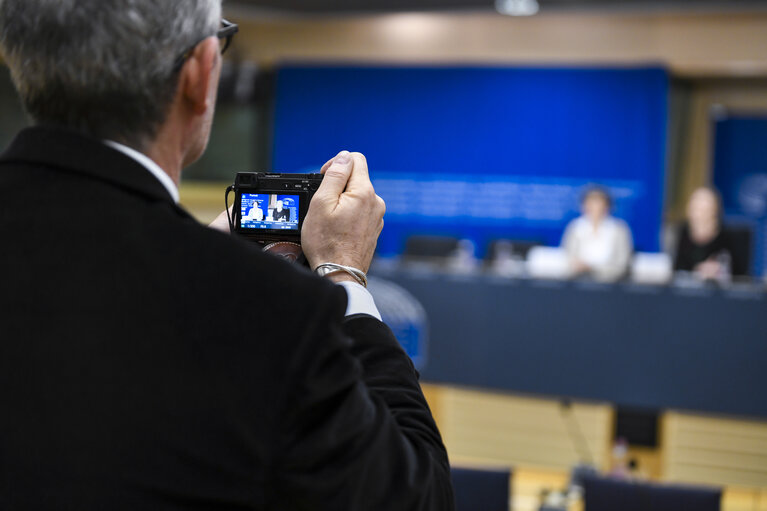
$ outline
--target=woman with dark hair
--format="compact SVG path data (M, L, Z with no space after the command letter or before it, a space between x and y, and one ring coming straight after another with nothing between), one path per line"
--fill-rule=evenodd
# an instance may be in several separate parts
M582 215L570 222L564 233L562 243L570 261L571 272L573 276L588 275L597 280L606 281L617 281L627 274L633 250L633 243L630 229L625 222L610 215L611 199L607 191L600 187L592 187L584 193L581 203Z
M688 271L705 280L720 280L730 278L733 273L733 257L737 255L733 242L722 227L722 215L721 198L715 189L707 187L701 187L694 191L690 197L687 207L687 221L681 228L677 244L674 265L675 271Z

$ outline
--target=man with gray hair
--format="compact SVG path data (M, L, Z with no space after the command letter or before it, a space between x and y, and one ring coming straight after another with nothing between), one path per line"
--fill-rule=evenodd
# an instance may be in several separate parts
M302 231L302 246L312 268L352 268L320 277L256 249L250 244L197 223L179 206L177 189L182 169L203 154L210 133L222 56L238 27L222 19L220 0L0 0L0 48L34 126L21 132L0 159L0 312L0 509L37 510L218 509L451 510L453 506L446 452L411 365L357 277L368 269L383 223L384 203L374 192L363 155L342 151L322 168L326 177L311 203ZM340 112L335 122L354 122L354 112ZM279 292L286 300L275 305L269 298ZM41 204L57 203L55 216Z

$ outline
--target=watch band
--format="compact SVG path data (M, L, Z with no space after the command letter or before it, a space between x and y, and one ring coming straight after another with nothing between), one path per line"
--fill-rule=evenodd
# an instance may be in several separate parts
M316 267L314 271L321 276L325 276L333 273L344 272L353 277L358 283L364 287L367 287L367 276L363 271L353 267L332 263L322 263Z

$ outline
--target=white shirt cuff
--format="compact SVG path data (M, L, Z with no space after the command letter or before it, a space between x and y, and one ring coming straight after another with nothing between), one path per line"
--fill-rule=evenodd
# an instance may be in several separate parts
M338 284L346 290L348 298L348 303L345 315L349 316L357 314L366 314L374 317L379 320L383 320L373 298L367 289L359 283L347 281L343 281Z

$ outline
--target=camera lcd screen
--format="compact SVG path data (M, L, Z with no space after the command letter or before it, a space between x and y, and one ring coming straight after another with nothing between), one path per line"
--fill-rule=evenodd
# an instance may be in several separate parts
M241 197L241 220L240 227L244 229L289 230L298 230L299 226L298 212L299 208L299 195L257 194L243 193Z

